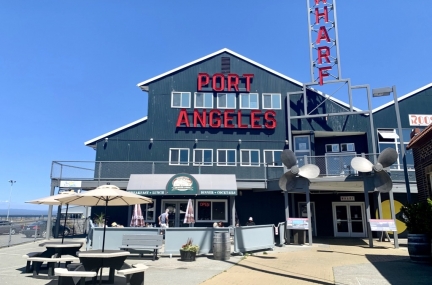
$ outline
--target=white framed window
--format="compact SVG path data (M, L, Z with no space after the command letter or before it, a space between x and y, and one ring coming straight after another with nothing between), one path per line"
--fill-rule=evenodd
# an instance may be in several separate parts
M190 108L191 106L191 93L189 92L172 92L171 97L171 107L174 108Z
M339 152L339 144L327 144L325 145L326 151L327 152Z
M240 165L243 166L260 166L260 157L259 155L260 151L255 149L249 149L251 150L245 149L241 149L240 152Z
M297 158L297 163L299 167L303 166L306 162L304 157L306 156L310 156L311 152L310 140L310 136L294 136L294 152Z
M213 164L213 150L211 149L194 149L193 154L193 165L196 166L200 166L198 165L205 166L212 166Z
M169 165L189 165L189 149L187 148L170 148L169 157Z
M353 143L343 143L339 146L341 146L341 152L354 152L355 150L355 144Z
M155 205L153 201L152 203L144 204L140 204L143 215L144 221L147 222L155 222L155 215L156 217L155 210Z
M200 199L196 199L196 223L203 222L216 222L220 221L224 222L228 222L228 215L227 200Z
M398 153L398 160L394 164L390 166L390 169L401 170L403 169L403 161L401 151L401 145L399 131L398 129L377 129L377 136L379 151L380 152L387 148L394 148ZM407 167L409 169L414 169L414 159L412 149L410 150L406 150L405 152ZM410 141L410 137L411 129L405 128L402 131L402 136L404 144L405 150Z
M262 100L262 109L281 109L281 94L275 93L277 94L271 93L263 93Z
M217 165L220 166L236 166L236 149L218 149L217 152Z
M282 150L265 150L263 151L264 155L264 162L267 166L272 167L283 167L283 165L281 161L281 156Z
M194 104L195 108L207 108L212 109L213 107L213 93L209 93L195 92L195 97Z
M241 93L240 96L240 109L259 109L258 97L258 93Z
M236 109L236 94L234 93L218 93L217 96L217 108L224 109Z

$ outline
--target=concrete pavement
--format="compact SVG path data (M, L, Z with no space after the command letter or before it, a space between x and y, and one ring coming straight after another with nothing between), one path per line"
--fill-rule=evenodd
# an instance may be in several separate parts
M213 260L212 255L198 257L196 262L181 262L178 256L168 257L163 256L156 261L151 261L151 255L146 255L143 259L134 254L126 260L128 264L141 263L150 266L145 275L145 284L237 284L387 284L432 284L432 265L416 264L409 260L407 249L402 245L401 249L396 249L388 242L374 242L375 248L369 248L366 242L361 239L331 239L316 239L312 247L291 245L264 252L255 253L251 255L231 257L229 261L219 261ZM27 252L44 250L36 242L7 248L0 248L0 285L7 284L15 285L29 282L33 285L55 285L58 281L30 277L31 274L22 273L26 262L21 256ZM41 276L47 274L43 271Z

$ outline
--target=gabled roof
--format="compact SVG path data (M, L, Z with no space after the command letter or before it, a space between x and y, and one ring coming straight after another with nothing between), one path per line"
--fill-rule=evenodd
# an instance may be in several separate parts
M403 96L399 97L398 98L398 102L399 102L416 94L431 87L432 87L432 83L430 83L413 91ZM383 109L394 104L394 100L391 101L372 110L372 113L374 113Z
M147 120L147 116L142 118L128 124L114 130L106 133L88 141L87 141L84 143L85 145L90 147L95 148L95 143L100 140L108 137L111 135L128 128L133 126L139 123L143 122Z

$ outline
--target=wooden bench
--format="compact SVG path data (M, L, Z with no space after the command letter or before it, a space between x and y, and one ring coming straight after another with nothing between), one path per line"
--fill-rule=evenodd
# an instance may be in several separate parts
M133 268L118 270L117 273L126 277L126 284L131 285L144 285L144 282L145 272L148 268L149 267L143 264L135 264Z
M137 251L139 252L153 250L153 262L157 256L158 250L162 248L163 240L163 235L123 235L122 242L122 246L119 248L128 251Z
M67 269L63 268L55 268L54 270L55 276L58 276L58 285L74 285L78 284L83 285L85 284L85 279L88 278L92 278L96 277L97 273L93 271L89 272L90 271L68 271ZM75 283L74 278L79 278L79 283Z
M41 255L30 257L26 257L27 255L22 256L27 259L27 264L32 261L33 272L33 276L37 276L39 273L42 265L45 261L47 263L48 273L48 277L52 277L54 272L54 268L57 263L65 262L67 264L66 265L72 262L78 262L79 258L73 256L67 255L65 255L61 257L49 257L39 256Z

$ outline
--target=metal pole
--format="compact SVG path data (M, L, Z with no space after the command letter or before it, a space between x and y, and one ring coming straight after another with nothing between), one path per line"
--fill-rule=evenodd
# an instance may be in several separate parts
M366 213L367 218L366 225L368 234L369 242L369 247L373 248L373 239L370 224L370 220L371 216L370 213L369 194L369 190L368 192L369 187L373 182L371 178L370 177L366 178L365 176L364 181L364 190Z
M398 124L399 136L399 140L401 151L403 166L405 181L407 196L407 201L410 205L411 203L411 197L409 180L408 175L407 165L406 161L405 148L401 123L400 117L399 106L397 97L396 86L392 86L392 90L394 98L395 107L397 123Z
M376 153L377 153L376 148L376 144L375 133L373 117L372 108L371 96L370 87L369 85L366 85L367 97L368 102L368 106L370 121L371 133L372 147L374 163L376 164L377 160Z
M390 202L390 206L391 212L392 220L396 223L395 215L394 202L393 192L392 189L389 193ZM396 231L397 232L393 232L394 243L394 247L397 248L399 248L398 237L398 232Z
M308 221L308 232L309 246L312 246L312 228L311 217L310 200L309 186L308 185L306 192L307 211Z
M7 219L8 222L9 220L10 204L12 191L13 187L13 184L17 182L14 180L10 180L7 182L11 183L10 189L10 193L8 203Z

